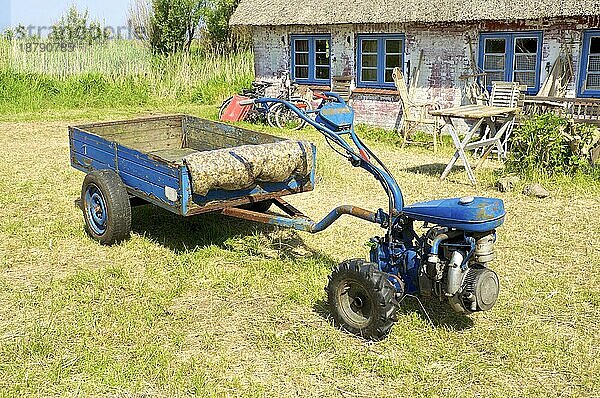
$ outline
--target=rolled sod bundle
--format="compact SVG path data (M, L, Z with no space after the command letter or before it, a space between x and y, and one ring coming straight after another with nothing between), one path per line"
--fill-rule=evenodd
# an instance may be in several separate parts
M280 142L256 145L247 145L231 148L194 153L185 157L184 162L187 166L191 175L193 193L204 196L213 189L233 190L246 189L258 183L265 182L277 183L285 182L294 176L301 179L309 176L312 170L314 160L312 146L309 142L290 140L280 141Z

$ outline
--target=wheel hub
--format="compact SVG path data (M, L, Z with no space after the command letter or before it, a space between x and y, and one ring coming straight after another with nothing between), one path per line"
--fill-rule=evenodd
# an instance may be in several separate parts
M371 305L365 288L355 281L347 281L339 291L339 299L343 316L349 323L354 325L359 328L364 327L369 324L371 315Z
M107 212L105 200L99 188L94 184L90 184L87 188L85 194L85 206L90 226L97 235L101 235L106 232L107 218Z
M354 298L354 300L353 304L358 308L362 308L363 304L363 300L362 298L357 296L357 297Z

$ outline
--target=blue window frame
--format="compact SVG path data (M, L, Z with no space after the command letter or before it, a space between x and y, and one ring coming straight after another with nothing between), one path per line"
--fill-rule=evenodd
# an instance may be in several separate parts
M291 35L291 73L292 77L297 83L314 84L322 84L329 85L331 76L331 40L330 35Z
M583 97L600 97L600 30L592 30L584 32L583 45L581 54L580 69L578 85L578 96Z
M361 34L357 36L357 87L364 87L393 88L394 84L392 74L394 67L400 67L403 71L405 42L404 35L400 34Z
M479 58L479 66L487 75L487 83L490 89L493 81L519 82L520 84L527 85L527 94L535 94L539 91L540 81L542 38L542 32L536 31L534 32L518 32L484 33L480 35Z

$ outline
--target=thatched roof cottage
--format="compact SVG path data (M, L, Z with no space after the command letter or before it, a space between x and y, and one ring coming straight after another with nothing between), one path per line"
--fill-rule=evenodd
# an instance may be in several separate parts
M358 121L389 127L395 124L400 106L390 72L396 65L403 69L407 82L420 100L436 98L446 105L457 105L468 102L475 80L486 86L495 80L517 81L528 86L528 94L560 95L600 98L600 0L470 0L413 0L399 1L379 0L350 2L327 0L242 0L229 24L251 31L255 56L256 79L277 81L282 71L289 71L295 82L318 89L350 90ZM561 59L562 65L555 67Z

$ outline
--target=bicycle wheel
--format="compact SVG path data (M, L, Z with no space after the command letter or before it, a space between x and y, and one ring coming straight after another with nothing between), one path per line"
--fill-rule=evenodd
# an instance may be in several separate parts
M285 129L298 130L304 127L307 123L301 118L293 111L287 107L281 105L277 110L275 114L275 118L277 126L281 129ZM311 110L312 108L310 102L302 98L292 98L288 101L293 104L301 110L304 111Z
M270 106L266 116L267 122L269 126L274 127L278 127L276 116L278 111L283 105L278 103L271 106Z

